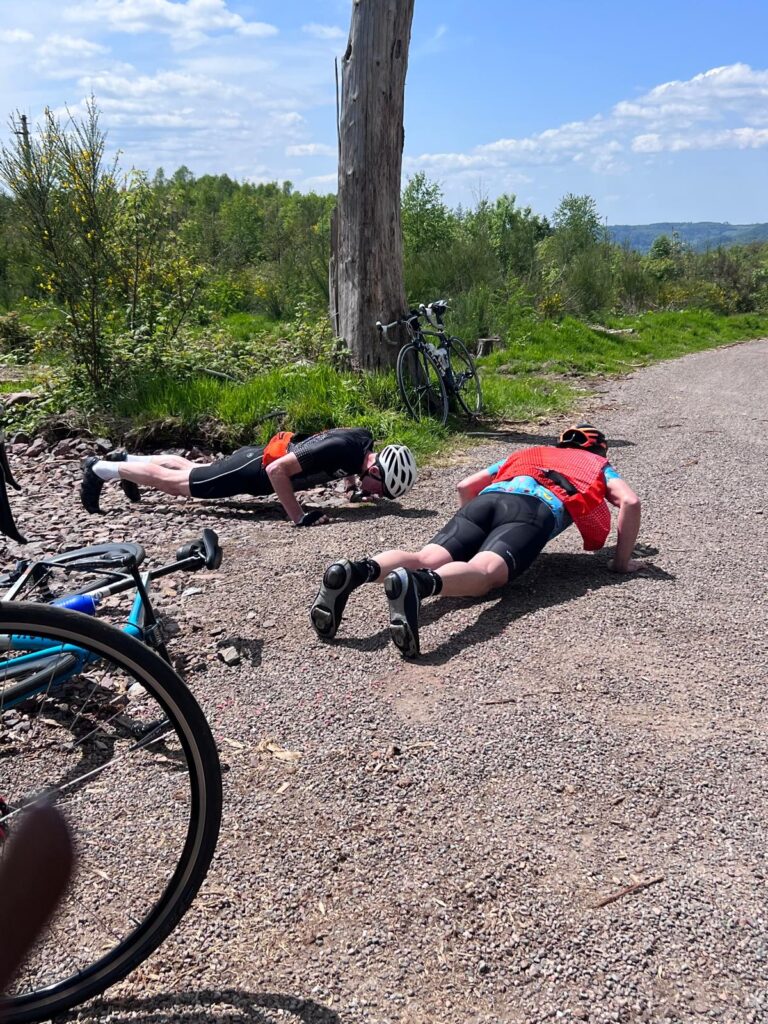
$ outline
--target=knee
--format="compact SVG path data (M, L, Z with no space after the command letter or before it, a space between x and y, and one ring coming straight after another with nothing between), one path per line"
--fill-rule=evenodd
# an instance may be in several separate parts
M486 590L490 590L503 586L508 582L510 574L508 565L499 556L492 559L481 558L473 564L473 568L475 568L481 576L482 582Z
M419 557L422 568L435 570L445 565L451 561L449 554L445 551L435 547L426 547L419 553Z

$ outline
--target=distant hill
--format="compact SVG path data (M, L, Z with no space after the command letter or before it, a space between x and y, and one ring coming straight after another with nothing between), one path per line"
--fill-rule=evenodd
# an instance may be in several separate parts
M646 253L658 235L671 235L676 232L684 243L696 251L703 251L721 246L743 245L752 242L768 242L768 224L735 225L725 222L668 222L643 225L619 225L609 226L608 230L612 240L619 244L627 244L632 248Z

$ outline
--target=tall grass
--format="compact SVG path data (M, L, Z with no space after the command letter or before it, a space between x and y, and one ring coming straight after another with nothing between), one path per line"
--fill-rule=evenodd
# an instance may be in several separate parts
M338 372L323 364L314 366L292 366L270 371L242 384L201 376L184 379L157 376L143 380L137 392L122 394L114 403L112 412L119 417L131 418L140 433L142 426L171 419L177 424L179 435L198 436L211 431L212 421L216 424L215 433L227 444L263 443L281 426L303 433L311 433L335 426L366 426L380 442L407 443L417 455L435 454L449 445L451 430L431 422L415 423L400 408L394 374L360 375ZM565 409L574 398L573 390L562 384L538 380L532 377L510 379L495 375L484 380L487 413L497 418L528 419L542 413ZM458 420L448 426L460 429L465 421Z

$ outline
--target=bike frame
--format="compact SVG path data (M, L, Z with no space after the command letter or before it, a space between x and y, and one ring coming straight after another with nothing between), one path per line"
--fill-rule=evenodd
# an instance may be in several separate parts
M127 621L121 628L124 633L150 645L170 665L170 656L159 633L159 624L150 600L149 588L152 581L180 570L200 569L204 563L201 555L197 554L171 562L152 571L140 573L135 563L126 566L126 571L114 572L99 566L98 571L106 576L114 575L116 580L93 590L80 590L97 600L135 588L136 592ZM46 684L31 688L3 705L4 711L48 689L58 689L89 666L99 662L99 656L73 645L55 643L42 638L10 635L5 642L5 650L22 650L28 652L3 664L7 667L35 669L63 656L74 656L74 664L65 670L58 671L52 666L51 680ZM44 572L55 569L71 572L77 571L41 559L30 564L1 599L5 601L13 600L23 589L24 585L30 578L39 581ZM80 572L92 567L81 566ZM0 676L3 667L0 663Z

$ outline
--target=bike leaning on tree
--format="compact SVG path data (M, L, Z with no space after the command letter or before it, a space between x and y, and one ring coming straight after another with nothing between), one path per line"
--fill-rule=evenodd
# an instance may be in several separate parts
M476 364L464 342L446 333L444 318L448 305L445 300L438 300L413 310L389 324L376 323L377 330L387 339L387 332L396 327L405 327L409 338L397 354L396 375L399 391L409 415L418 422L430 416L443 425L447 422L451 404L460 413L471 419L482 411L482 391Z

